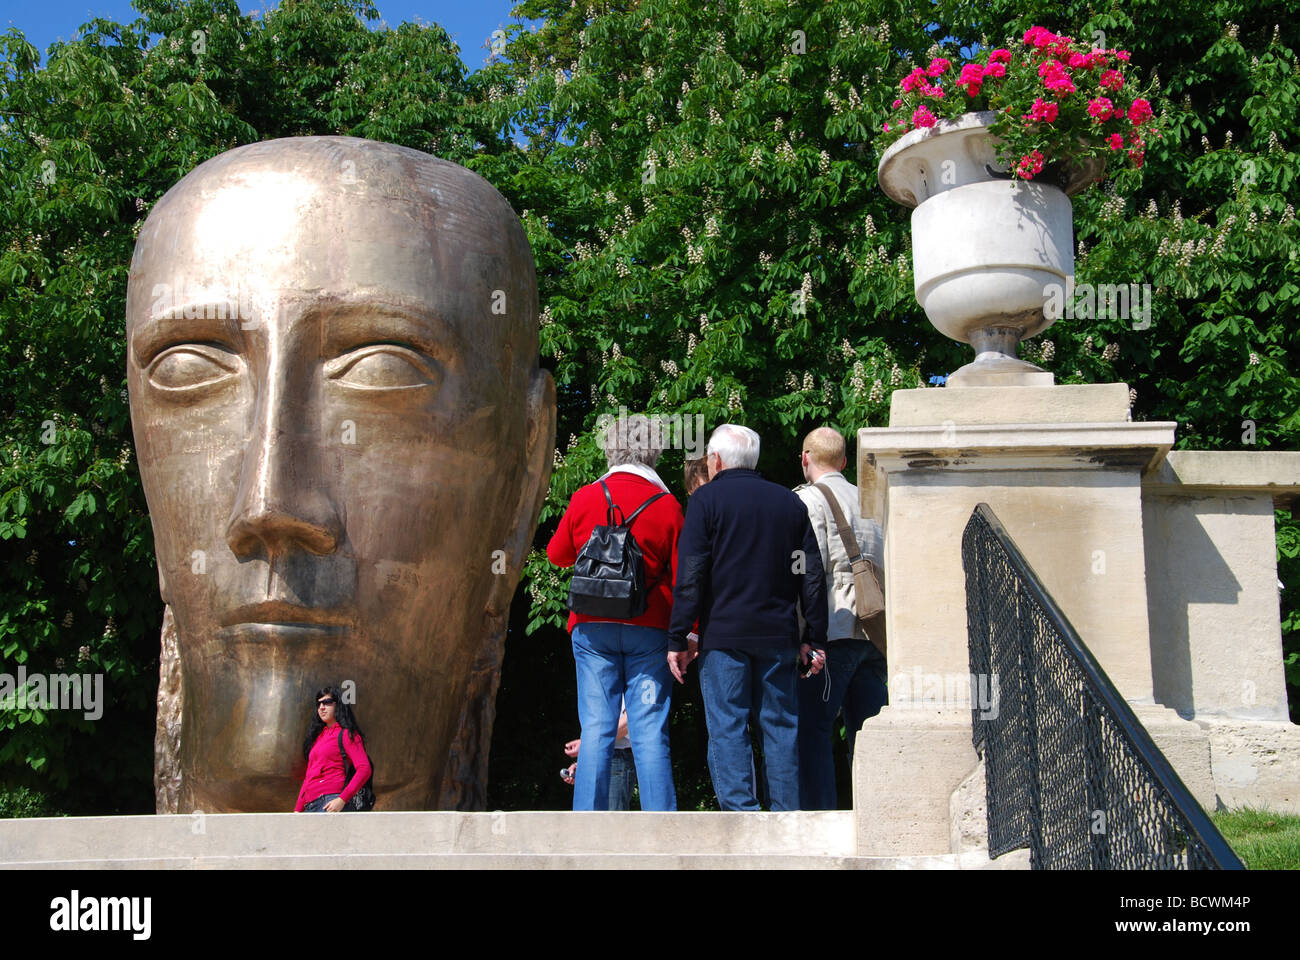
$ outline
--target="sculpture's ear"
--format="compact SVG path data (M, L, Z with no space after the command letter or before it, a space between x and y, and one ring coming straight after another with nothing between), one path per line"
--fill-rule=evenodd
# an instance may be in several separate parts
M495 583L489 595L486 611L489 616L506 616L518 582L519 576L535 532L540 511L548 490L556 431L556 394L554 382L548 370L538 369L533 372L529 382L527 404L527 438L523 478L519 487L518 501L513 505L512 525L507 528L504 545L506 572L495 576Z

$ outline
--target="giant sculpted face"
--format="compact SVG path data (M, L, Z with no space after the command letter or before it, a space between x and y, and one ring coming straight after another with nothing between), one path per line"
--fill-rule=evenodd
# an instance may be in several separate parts
M141 230L131 265L127 305L128 377L135 442L154 532L165 611L156 765L159 812L291 810L302 778L301 744L318 687L344 684L374 758L381 809L481 806L506 615L545 493L554 441L554 385L537 365L536 290L532 257L520 223L503 197L475 173L413 150L353 138L311 137L264 142L235 149L198 166L159 201Z

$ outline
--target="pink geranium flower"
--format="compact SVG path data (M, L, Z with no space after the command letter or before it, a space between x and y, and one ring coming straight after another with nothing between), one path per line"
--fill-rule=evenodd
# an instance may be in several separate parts
M1030 112L1026 117L1033 121L1038 121L1050 123L1056 120L1058 115L1059 109L1055 103L1045 101L1041 98L1036 98Z
M1118 70L1112 69L1108 69L1102 73L1099 79L1099 85L1103 88L1118 91L1123 87L1124 81L1123 77Z
M912 70L901 82L900 86L904 91L909 92L919 86L925 85L926 81L925 71L918 67Z
M1070 78L1068 70L1057 61L1049 60L1040 65L1038 72L1048 90L1059 96L1064 96L1075 91L1076 87Z
M1068 61L1068 66L1072 68L1079 68L1088 66L1088 56L1078 52L1069 54Z
M1093 50L1087 57L1087 65L1089 69L1107 66L1109 61L1105 50Z
M992 51L989 56L989 64L997 63L1006 64L1010 63L1011 58L1011 54L1010 50L1003 48L999 48Z
M1120 50L1118 51L1113 51L1116 58L1127 63L1130 59L1130 51Z
M983 76L1001 77L1006 75L1006 65L1002 62L991 61L983 70Z
M1059 58L1067 58L1070 54L1070 47L1073 42L1073 38L1062 35L1055 37L1052 43L1048 47L1048 51Z
M1097 97L1090 101L1087 106L1087 113L1093 118L1095 123L1102 123L1111 117L1114 108L1112 101L1105 97Z
M930 112L928 108L923 105L916 109L912 118L912 123L919 128L934 126L937 120L934 114Z
M1152 110L1148 101L1141 98L1134 100L1128 112L1128 117L1134 126L1138 126L1153 116Z
M1040 50L1045 49L1054 42L1058 40L1057 36L1041 26L1033 26L1026 31L1023 38L1023 42L1028 45Z
M1044 159L1043 154L1039 151L1035 150L1023 156L1019 163L1017 172L1024 179L1029 180L1042 170Z
M940 57L932 59L925 73L932 78L936 78L949 69L951 65L949 60L945 58Z
M1111 150L1117 151L1123 148L1123 136L1118 133L1113 133L1107 137L1107 143Z
M899 108L902 104L902 99L897 99L891 104L891 108L895 109Z

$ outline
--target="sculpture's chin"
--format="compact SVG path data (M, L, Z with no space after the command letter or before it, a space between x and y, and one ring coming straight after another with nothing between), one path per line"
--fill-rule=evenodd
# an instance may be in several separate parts
M197 776L186 774L179 812L201 811L207 813L240 812L284 812L293 811L302 780L289 776L244 775L234 779L201 779Z

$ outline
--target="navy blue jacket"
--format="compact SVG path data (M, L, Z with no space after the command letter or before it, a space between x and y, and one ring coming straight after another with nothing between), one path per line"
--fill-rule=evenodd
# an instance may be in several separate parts
M698 617L701 649L746 649L767 651L799 643L797 604L800 600L809 630L808 641L820 646L825 642L828 616L820 549L803 502L787 488L764 479L755 469L727 468L697 490L691 499L678 547L678 566L669 631L670 650L686 650L686 637Z

